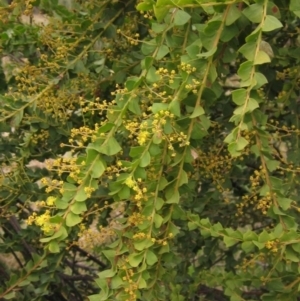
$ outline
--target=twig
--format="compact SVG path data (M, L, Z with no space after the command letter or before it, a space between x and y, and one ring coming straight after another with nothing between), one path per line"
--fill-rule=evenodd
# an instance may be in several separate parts
M71 246L74 247L77 251L91 260L99 265L103 268L106 268L107 267L106 264L105 264L98 259L94 256L82 249L76 245Z

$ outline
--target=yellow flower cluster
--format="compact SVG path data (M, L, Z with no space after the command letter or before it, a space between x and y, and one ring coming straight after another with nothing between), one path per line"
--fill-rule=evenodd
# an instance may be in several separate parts
M127 282L127 287L125 287L124 291L128 294L128 298L124 300L126 301L136 301L137 299L137 297L136 292L138 288L138 284L133 280L134 276L134 273L132 269L126 269L125 272L126 272L126 276L124 276L123 275L122 280Z
M31 225L34 224L40 227L42 231L46 234L48 234L53 230L55 230L55 225L54 225L49 222L50 216L51 218L50 211L51 210L46 210L44 214L38 215L35 211L31 216L30 215L26 221L27 225Z
M56 198L52 196L50 196L45 200L47 201L40 201L35 204L39 207L47 207L45 206L51 207L55 205Z
M79 184L81 184L81 179L78 175L80 174L82 167L83 166L85 165L85 161L83 161L77 164L77 162L78 158L74 157L66 157L62 158L59 158L50 162L51 161L46 162L48 170L56 171L60 177L64 172L69 173L69 176L75 181ZM44 184L48 184L49 183L45 183L41 182ZM55 184L57 184L56 181Z
M128 218L128 223L135 226L141 225L145 220L146 218L145 216L138 212L135 212L131 214Z
M119 84L116 84L116 90L112 92L111 91L111 95L115 96L116 95L121 94L125 94L129 91L128 90L125 86L125 88L121 88ZM122 99L123 98L119 99L122 100Z
M31 143L35 144L39 144L40 147L42 141L43 142L46 144L45 141L46 143L46 141L49 137L49 132L46 130L41 130L40 133L36 133L31 136Z
M223 188L223 184L225 181L224 174L231 170L234 158L229 155L227 149L222 147L222 144L215 143L216 140L212 143L212 139L218 139L217 138L219 129L216 127L209 136L205 137L203 142L205 146L196 150L196 155L195 160L193 164L195 171L197 171L194 175L195 179L200 178L211 179L213 183L218 190L223 193L226 190Z
M263 197L258 200L258 204L256 205L256 209L261 210L264 215L267 214L267 210L271 207L272 203L272 198L270 193L268 191L266 195L266 196Z
M145 238L148 236L144 233L142 232L138 232L140 233L137 233L133 235L133 239L138 240L140 240Z
M110 243L113 237L115 237L115 232L110 226L104 227L100 226L97 230L97 228L92 228L86 229L84 225L82 223L80 226L80 231L78 235L79 239L76 243L77 244L82 248L85 250L89 251L93 251L94 247L100 246L107 243Z
M186 84L185 89L189 90L193 90L191 91L195 94L199 91L197 90L201 83L201 82L195 79L192 79L192 83L190 84Z
M171 119L170 120L174 119L174 114L167 110L162 110L155 114L154 115L154 119L152 122L153 127L152 130L153 133L157 133L156 132L161 130L161 127L167 123L167 119Z
M191 74L191 73L196 71L197 70L196 68L191 66L191 64L183 63L182 62L180 66L177 67L180 69L183 71L184 71L189 74Z
M87 196L90 198L92 194L95 190L95 188L91 187L84 187L84 190Z
M73 144L75 142L79 147L83 147L84 144L90 139L92 139L96 131L85 126L83 126L78 129L75 128L71 129L71 138L69 139L69 143ZM75 139L73 138L77 137L77 139Z
M126 130L128 130L130 133L128 137L129 139L133 138L140 126L140 123L135 119L131 121L130 120L126 121L124 121L124 123Z
M45 191L47 192L45 193L48 193L56 189L59 189L60 192L62 192L62 189L63 181L59 181L55 179L52 180L48 178L42 178L41 181L42 184L46 186L48 186Z
M150 134L148 131L144 130L145 131L142 131L138 134L137 139L138 140L138 144L142 146L142 145L146 144L147 141Z
M141 200L147 200L148 198L146 194L147 192L147 188L143 187L143 188L138 187L140 183L141 185L142 179L138 178L136 182L132 177L128 177L125 181L124 184L133 189L134 192L135 190L135 195L133 196L133 200L137 202L137 206L140 207L141 205Z
M268 241L265 243L265 247L269 250L271 250L271 252L276 253L278 252L278 240L274 240L276 241Z

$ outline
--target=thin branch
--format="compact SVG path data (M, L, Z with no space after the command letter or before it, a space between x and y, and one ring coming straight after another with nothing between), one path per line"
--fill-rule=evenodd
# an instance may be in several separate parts
M69 275L61 273L60 276L61 278L65 280L78 281L83 281L81 280L90 281L94 281L95 279L95 278L89 275Z
M108 266L102 262L94 256L77 246L75 245L71 246L74 248L80 253L84 256L85 256L89 259L96 263L103 268L105 268Z

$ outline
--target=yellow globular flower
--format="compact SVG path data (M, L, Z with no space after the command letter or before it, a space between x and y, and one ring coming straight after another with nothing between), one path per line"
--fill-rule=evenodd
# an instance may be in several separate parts
M53 206L55 204L56 198L52 196L51 196L47 198L46 203L48 206Z
M144 145L146 142L149 135L149 133L145 131L141 131L138 136L138 141L139 145Z
M136 184L134 180L130 177L125 180L125 184L130 188L133 188L135 185Z
M50 211L48 210L47 209L45 213L41 215L36 217L35 219L35 223L36 225L41 227L43 226L49 221L50 217Z

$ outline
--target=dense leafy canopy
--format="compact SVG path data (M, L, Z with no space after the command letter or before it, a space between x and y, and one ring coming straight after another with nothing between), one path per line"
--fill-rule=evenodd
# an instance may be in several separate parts
M0 243L0 300L80 300L101 301L168 300L172 301L193 300L240 300L287 301L299 300L300 280L299 186L300 160L299 142L300 38L300 2L296 0L142 0L89 0L0 0L0 41L1 59L0 82L0 148L1 152L0 205L1 238Z

